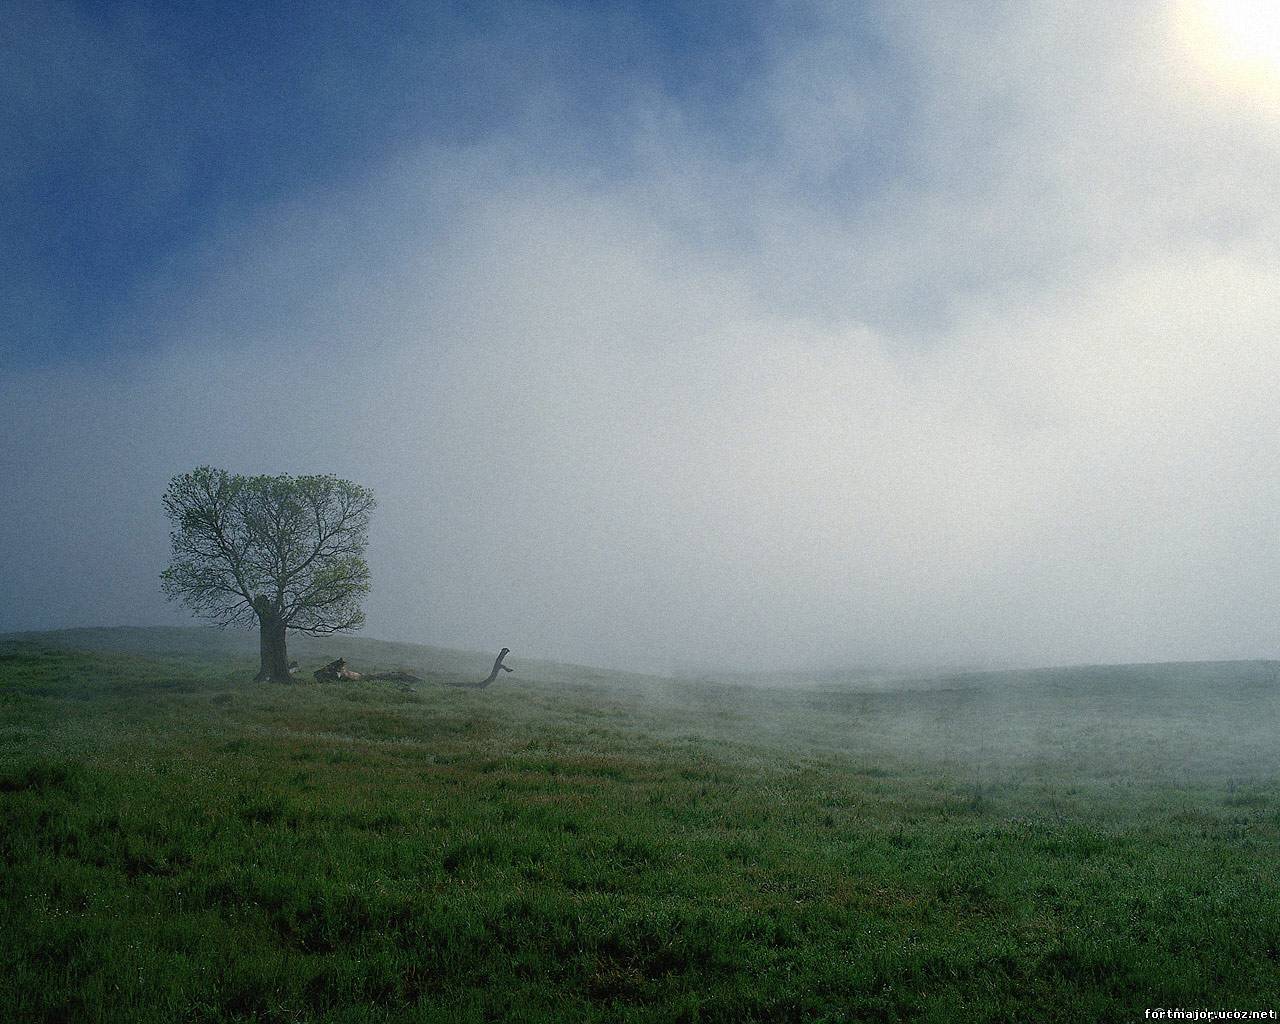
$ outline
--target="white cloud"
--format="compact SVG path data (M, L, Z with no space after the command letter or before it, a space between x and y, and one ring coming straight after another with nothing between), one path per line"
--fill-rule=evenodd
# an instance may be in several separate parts
M5 476L20 481L0 530L31 602L7 610L14 626L157 615L154 579L165 558L157 495L168 475L205 460L244 470L335 471L372 485L382 499L371 553L376 584L369 615L371 633L661 667L719 658L769 665L842 659L1040 661L1252 656L1273 652L1280 563L1271 525L1280 490L1280 415L1271 393L1279 371L1277 213L1266 191L1280 163L1273 111L1223 111L1155 7L1116 14L1111 5L1001 6L980 22L963 7L887 18L889 62L874 69L849 61L838 11L821 31L783 40L740 101L765 129L750 154L731 157L677 108L647 92L629 117L637 173L623 178L523 158L525 142L400 154L356 187L298 199L209 243L155 285L136 322L163 342L154 361L11 380L5 388L15 430ZM889 109L901 115L888 156L863 145Z

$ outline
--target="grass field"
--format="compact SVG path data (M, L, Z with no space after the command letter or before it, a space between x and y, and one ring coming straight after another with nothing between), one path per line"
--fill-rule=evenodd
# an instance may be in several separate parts
M0 916L6 951L0 971L0 1014L19 1021L940 1021L1138 1021L1149 1007L1280 1009L1280 665L1261 662L1078 669L982 675L678 681L509 659L517 672L482 692L443 685L486 674L491 657L347 638L292 646L306 671L343 652L357 669L410 667L423 684L253 685L254 649L241 639L205 630L96 630L0 637Z

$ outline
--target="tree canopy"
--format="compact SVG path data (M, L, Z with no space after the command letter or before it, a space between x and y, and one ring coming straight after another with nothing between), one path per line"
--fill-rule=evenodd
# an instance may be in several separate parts
M163 593L195 612L224 626L258 624L262 631L263 665L259 678L289 678L283 637L288 628L311 636L358 629L365 623L360 603L371 587L365 555L370 517L376 503L369 489L331 475L293 476L243 476L207 466L173 477L162 501L171 525L172 560L161 576Z

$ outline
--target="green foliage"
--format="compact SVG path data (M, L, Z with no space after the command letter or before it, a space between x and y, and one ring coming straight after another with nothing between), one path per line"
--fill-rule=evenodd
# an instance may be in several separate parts
M172 560L161 576L162 591L196 613L224 625L247 625L262 617L276 618L287 628L315 635L359 628L365 620L359 603L369 590L369 570L364 556L374 499L370 490L330 475L292 476L241 476L207 466L173 477L162 501L171 525Z
M377 682L265 691L237 682L248 650L159 633L152 646L186 653L74 653L53 638L0 642L0 921L8 948L0 969L0 1004L13 1020L550 1021L1140 1020L1145 1006L1273 1007L1280 993L1280 788L1275 772L1276 689L1272 666L1176 667L905 682L885 687L761 687L648 679L521 662L521 673L482 693L427 684L411 693ZM430 679L465 677L464 656L364 642L362 669L409 664ZM319 665L330 652L316 646L301 655ZM99 646L143 644L103 634Z

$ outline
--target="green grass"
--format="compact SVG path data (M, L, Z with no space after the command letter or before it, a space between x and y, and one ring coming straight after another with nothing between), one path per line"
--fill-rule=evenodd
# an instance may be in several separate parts
M1145 1007L1276 1008L1280 1002L1280 688L1274 663L1135 667L888 681L833 679L787 685L662 680L531 662L484 692L439 685L486 674L485 656L345 639L295 648L306 670L344 652L358 669L411 667L426 684L252 685L253 648L205 631L87 631L0 639L0 920L7 950L0 967L0 1013L14 1020L647 1021L1142 1020Z

